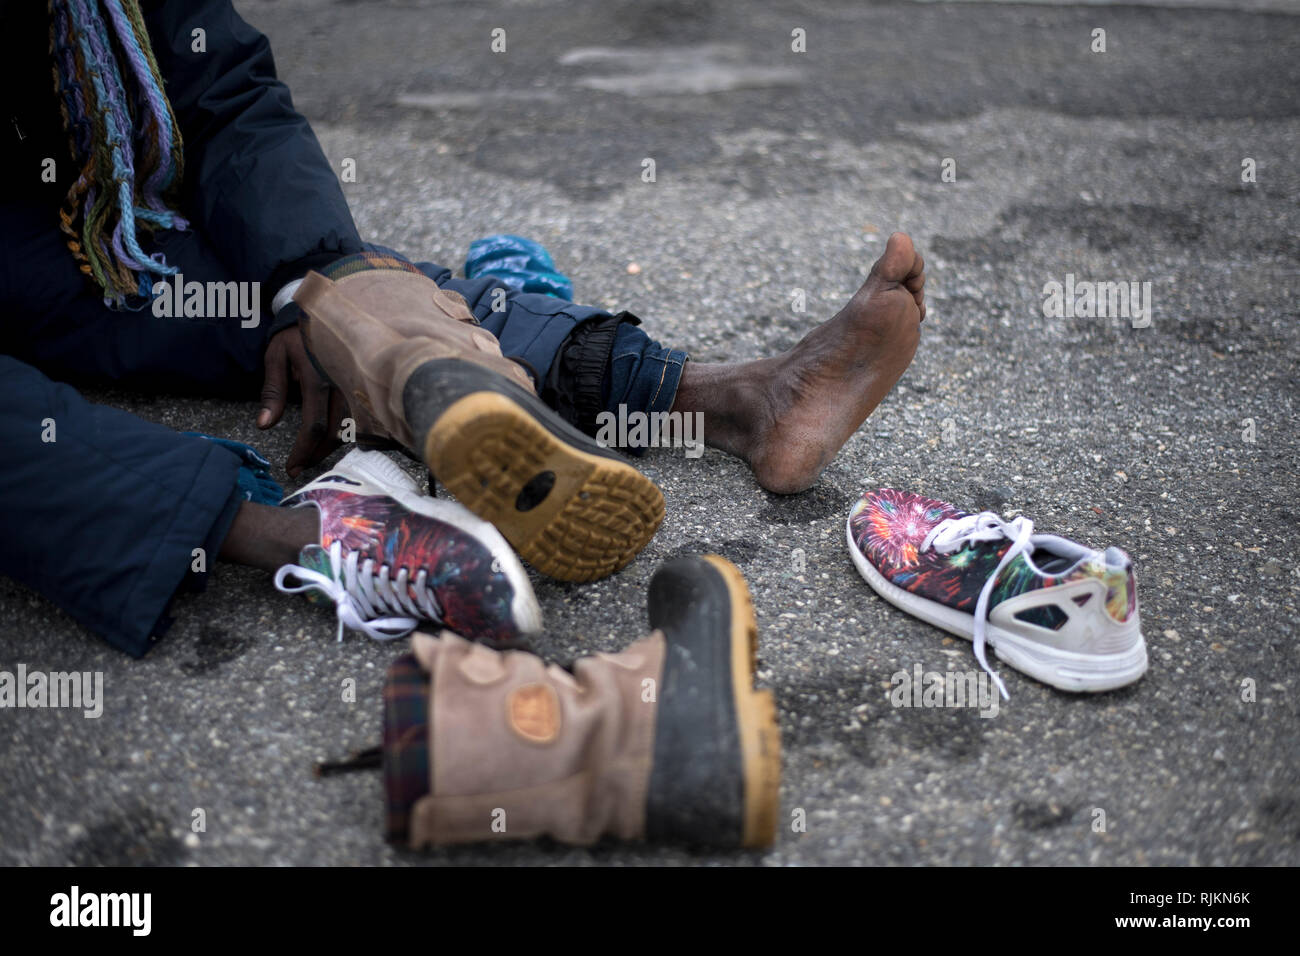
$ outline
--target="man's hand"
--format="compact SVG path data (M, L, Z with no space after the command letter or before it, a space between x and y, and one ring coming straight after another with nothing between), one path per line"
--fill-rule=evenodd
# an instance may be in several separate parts
M290 379L298 384L302 395L302 423L286 464L287 475L294 478L305 467L320 461L342 443L337 435L347 407L341 394L320 378L307 355L299 328L294 326L276 333L268 343L265 355L264 380L257 423L258 429L269 429L281 420L286 405Z

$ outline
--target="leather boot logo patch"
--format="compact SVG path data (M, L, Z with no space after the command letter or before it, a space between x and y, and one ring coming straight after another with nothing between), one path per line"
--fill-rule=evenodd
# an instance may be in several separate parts
M507 703L508 718L511 729L521 737L532 743L543 744L552 742L558 736L561 720L560 703L554 689L545 684L533 683L516 688L509 696Z

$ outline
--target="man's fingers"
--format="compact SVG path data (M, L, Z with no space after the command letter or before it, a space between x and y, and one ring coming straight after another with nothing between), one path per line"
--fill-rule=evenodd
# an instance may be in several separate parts
M300 380L303 402L302 408L303 420L286 465L286 470L290 477L295 477L305 466L320 460L323 455L320 451L322 446L328 446L329 432L329 386L318 379L313 373L309 382Z
M314 464L322 460L343 443L339 435L343 417L347 414L347 406L340 392L334 388L327 388L328 421L324 431L310 454L310 459L304 464Z
M342 420L348 413L348 407L341 392L335 388L331 388L329 395L329 421L327 437L331 439L338 439L341 444L339 433L342 426Z
M286 351L282 342L275 336L267 346L264 362L264 382L261 394L261 407L257 419L257 426L262 429L270 428L280 420L284 412L288 390L288 365Z

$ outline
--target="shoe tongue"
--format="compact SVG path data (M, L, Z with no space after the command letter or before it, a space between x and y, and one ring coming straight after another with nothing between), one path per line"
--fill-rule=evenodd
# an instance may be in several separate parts
M351 459L356 466L365 470L372 479L377 479L389 490L397 490L418 493L418 484L397 463L381 451L366 451L355 449L339 463L340 469Z
M1037 532L1030 536L1026 557L1033 567L1046 574L1056 575L1067 571L1083 560L1096 554L1092 549L1056 534ZM972 546L982 551L999 552L1011 545L1011 539L1003 537L996 540L976 542ZM1112 547L1105 552L1106 564L1124 567L1129 560L1123 551ZM958 520L969 515L960 512L950 517Z

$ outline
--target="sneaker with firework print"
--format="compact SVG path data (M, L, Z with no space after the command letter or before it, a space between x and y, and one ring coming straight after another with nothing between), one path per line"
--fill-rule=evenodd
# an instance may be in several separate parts
M848 548L856 567L876 592L902 610L974 642L976 657L1006 697L1005 687L986 662L985 645L1010 666L1055 687L1073 691L1104 691L1135 682L1147 669L1147 655L1141 631L1132 563L1126 554L1114 546L1099 552L1057 535L1035 533L1032 522L1021 515L1009 521L992 512L967 513L945 502L889 488L865 493L850 512L847 525Z
M496 529L460 505L419 494L415 482L382 452L353 450L331 470L281 502L286 507L316 507L320 514L320 544L308 544L300 554L299 563L283 566L275 576L276 587L287 593L306 593L311 600L336 606L340 641L345 626L381 641L405 636L422 622L444 625L469 638L508 644L541 630L541 613L529 580L515 553Z

